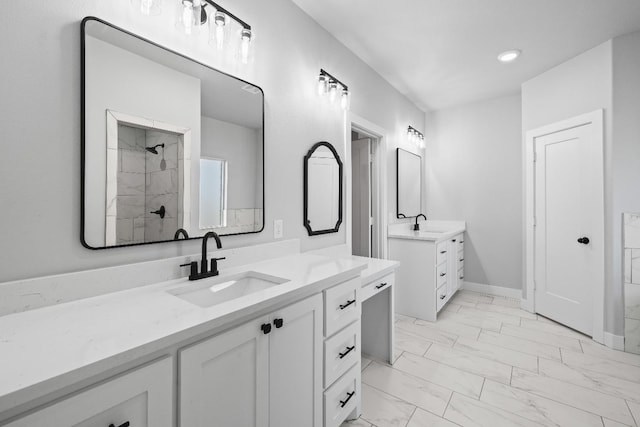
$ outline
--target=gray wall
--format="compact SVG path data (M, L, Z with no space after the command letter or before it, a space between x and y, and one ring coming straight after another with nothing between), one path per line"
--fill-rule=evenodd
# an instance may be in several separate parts
M463 220L467 222L467 234L465 238L465 280L471 282L520 289L522 281L522 215L521 200L522 196L521 177L521 97L516 95L433 112L428 118L428 134L425 154L426 166L426 211L429 219L452 220Z
M244 67L217 56L204 37L194 40L175 33L172 5L165 0L162 16L145 17L133 10L129 0L71 2L66 0L53 0L46 2L8 2L0 15L0 39L14 41L1 44L3 62L12 65L0 68L0 139L0 191L1 209L0 282L196 253L199 248L199 241L93 251L82 248L80 239L80 20L90 14L262 87L265 93L266 228L261 234L223 238L223 245L229 248L273 241L273 219L284 219L284 238L301 238L302 249L313 249L346 242L344 227L336 234L308 238L302 223L302 158L313 143L324 140L334 143L340 155L344 156L344 113L316 95L316 77L322 67L348 84L352 93L351 108L353 112L385 129L388 135L389 169L387 185L390 205L395 199L395 181L394 150L404 139L407 124L424 129L424 113L288 0L235 0L229 9L251 24L257 34L254 62Z

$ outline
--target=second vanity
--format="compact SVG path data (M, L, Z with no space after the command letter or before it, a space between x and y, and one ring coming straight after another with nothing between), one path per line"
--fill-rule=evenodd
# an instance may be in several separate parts
M395 296L396 313L429 321L436 321L437 314L462 286L464 279L464 241L465 223L458 221L427 221L420 224L420 231L414 231L409 223L391 224L388 231L389 243L389 259L401 261L397 273L397 282Z
M205 426L215 420L218 425L258 426L338 426L346 419L360 414L360 324L363 296L384 291L383 278L392 273L397 263L387 261L384 266L368 265L365 259L328 257L312 254L294 254L278 258L229 268L214 278L191 282L181 279L101 295L0 317L0 348L4 362L0 375L0 426L47 426L52 419L76 426ZM261 290L209 306L188 301L194 292L223 292L234 280L246 287L257 287Z

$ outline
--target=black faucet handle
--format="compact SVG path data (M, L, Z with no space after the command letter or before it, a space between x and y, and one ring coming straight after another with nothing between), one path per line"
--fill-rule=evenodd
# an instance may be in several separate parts
M210 271L212 274L213 275L218 275L217 261L226 259L226 257L222 257L218 258L212 258L210 262L211 268L210 266Z
M212 258L212 261L224 260L227 258L225 257L221 257L217 258Z
M198 266L196 261L193 261L188 263L182 264L179 266L182 267L189 266L190 268L190 277L194 277L197 276L198 272Z

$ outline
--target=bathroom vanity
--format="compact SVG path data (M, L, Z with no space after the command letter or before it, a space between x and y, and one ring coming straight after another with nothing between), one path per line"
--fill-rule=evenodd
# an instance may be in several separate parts
M395 296L397 313L429 321L435 321L439 312L462 285L464 280L464 239L465 223L449 221L427 221L422 223L420 231L414 231L411 225L406 223L390 225L388 233L389 241L389 258L401 262L398 270Z
M0 318L0 352L4 361L0 376L0 424L12 427L51 425L51 420L73 426L122 425L163 427L209 425L213 418L222 425L263 426L338 426L348 417L360 414L360 330L362 283L360 275L367 265L361 260L305 254L292 255L226 269L220 276L196 281L179 279L7 315ZM206 294L228 295L214 298Z

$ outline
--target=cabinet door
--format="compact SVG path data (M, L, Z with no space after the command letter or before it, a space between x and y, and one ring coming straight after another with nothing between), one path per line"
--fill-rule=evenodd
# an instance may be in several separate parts
M171 358L167 358L113 379L74 395L46 408L33 413L10 423L5 427L36 427L65 426L84 427L107 426L111 424L118 426L129 422L132 427L171 427L173 423L173 397L172 389L173 375Z
M180 351L180 426L189 427L229 427L268 427L268 342L269 335L262 333L261 325L268 323L269 318L263 317Z
M269 368L270 423L272 427L286 426L307 427L320 427L322 423L322 347L323 343L322 326L323 299L319 294L274 312L271 318L274 327L269 335Z

